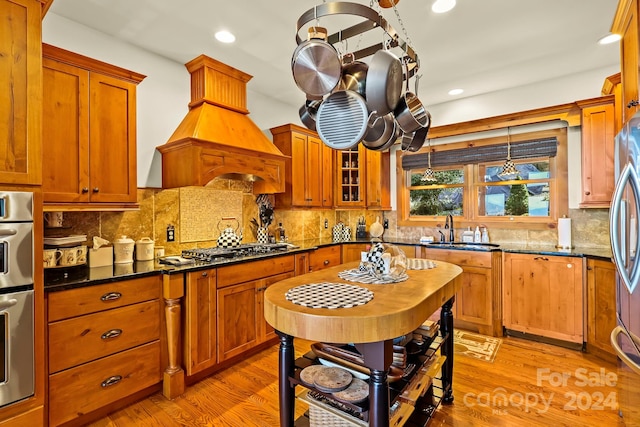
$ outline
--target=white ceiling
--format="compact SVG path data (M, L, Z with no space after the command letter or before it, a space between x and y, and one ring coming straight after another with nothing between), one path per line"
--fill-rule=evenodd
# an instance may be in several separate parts
M468 97L619 64L619 44L600 46L595 42L609 31L616 7L617 0L458 0L457 6L448 14L436 15L429 10L433 0L400 0L397 7L401 20L421 61L419 93L421 101L427 106L453 100L447 93L452 88L462 88L466 91L458 97ZM184 64L202 53L255 76L249 83L251 90L297 107L304 101L304 95L294 84L290 69L291 56L296 46L295 37L296 21L306 11L320 4L320 0L231 0L55 0L51 12ZM332 32L358 23L363 19L343 16L322 17L320 23ZM368 46L370 36L378 43L382 38L382 33L372 29L361 39L353 38L342 48L346 51ZM223 45L213 39L212 34L219 29L230 29L238 38L234 45ZM381 9L382 14L403 38L402 26L391 9ZM365 0L361 0L360 4L371 5Z

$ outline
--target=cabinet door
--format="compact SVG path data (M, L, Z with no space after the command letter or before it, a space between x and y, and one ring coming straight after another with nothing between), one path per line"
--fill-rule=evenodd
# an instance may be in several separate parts
M309 272L317 271L340 264L341 262L341 245L333 245L324 247L314 250L309 253Z
M333 191L334 157L334 150L322 143L322 163L321 167L322 175L322 206L328 208L333 207L334 203Z
M463 267L463 273L455 280L459 280L461 285L460 289L456 294L456 317L461 320L477 324L490 326L492 323L492 304L491 269L472 267Z
M321 207L323 204L323 179L322 181L323 174L322 165L323 167L322 156L324 143L318 138L310 136L307 138L306 165L306 178L305 182L306 198L306 206Z
M43 133L47 142L44 152L45 160L42 167L43 173L42 187L45 202L89 202L89 137L88 98L89 72L70 65L43 58Z
M504 324L508 329L578 343L583 343L583 312L582 267L581 259L537 255L515 254L505 254L504 277Z
M294 261L295 265L294 270L295 276L305 274L309 272L309 252L304 252L302 253L298 253L294 255Z
M216 269L211 270L190 272L186 276L185 309L185 363L187 375L192 375L216 364L217 305L216 300Z
M307 136L305 135L292 132L290 141L291 147L291 204L295 206L305 206L307 202L306 182L307 168L306 156L307 148Z
M603 351L612 355L615 354L610 342L610 334L617 324L616 319L616 270L614 264L608 261L589 259L587 263L587 343L590 349L595 348Z
M336 191L334 194L336 207L365 207L365 200L364 171L366 167L365 149L360 143L358 148L338 152L336 158Z
M638 0L631 0L625 14L620 21L620 28L612 28L613 31L623 35L620 41L621 53L621 67L622 97L623 123L625 123L637 112L640 107L632 104L635 100L636 104L639 99L639 58L638 7Z
M264 317L264 293L268 287L277 282L294 276L294 272L289 272L260 280L256 291L257 305L256 318L257 316L258 338L258 343L262 343L277 337L275 330L271 325L267 323Z
M379 208L382 207L382 197L381 190L382 192L381 171L381 158L382 160L381 152L369 150L366 153L366 203L367 207Z
M0 134L3 148L0 152L0 182L7 184L41 184L42 150L41 125L42 111L40 102L42 97L41 50L41 3L31 0L0 0L0 80L1 84L0 109Z
M370 245L368 244L361 244L359 243L355 244L352 243L348 244L342 244L342 263L346 263L356 261L361 261L361 252L365 252Z
M582 198L581 207L609 207L615 185L614 180L614 138L615 114L613 101L610 103L582 108Z
M220 289L217 292L218 316L218 358L220 362L240 354L258 344L257 325L257 289L260 285L260 280L252 281L241 284Z
M136 84L97 73L90 73L89 120L90 143L89 147L90 198L92 202L136 202L137 198L136 141Z

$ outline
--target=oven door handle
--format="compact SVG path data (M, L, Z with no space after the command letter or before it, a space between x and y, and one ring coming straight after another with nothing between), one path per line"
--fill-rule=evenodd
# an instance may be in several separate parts
M0 229L0 236L12 236L17 234L17 230L15 229Z
M18 301L16 301L18 300L13 298L4 301L0 301L0 311L8 309L16 305Z

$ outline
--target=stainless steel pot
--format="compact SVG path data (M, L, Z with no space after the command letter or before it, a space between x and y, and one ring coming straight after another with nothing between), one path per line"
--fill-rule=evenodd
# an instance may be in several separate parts
M409 70L407 65L406 82L406 90L400 99L394 111L397 122L405 134L414 132L421 128L428 127L430 124L430 115L417 96L417 91L419 76L416 76L416 93L410 92L408 87L409 79Z
M372 150L382 151L390 147L397 139L401 132L392 113L388 113L374 121L374 123L370 125L362 142L365 147Z
M414 132L410 133L405 133L402 138L401 149L404 151L414 152L420 150L424 144L430 127L431 118L430 114L426 112L428 118L428 122L426 126L420 128Z
M384 49L380 49L373 55L369 65L366 80L366 100L371 111L375 111L380 115L385 115L394 110L398 104L402 90L403 75L401 62L393 53Z
M329 95L319 107L316 119L316 126L318 134L322 141L328 146L334 149L345 150L355 147L363 138L370 124L370 120L375 119L368 113L367 104L364 98L356 92L349 90L338 90Z
M294 51L292 58L292 71L295 83L298 87L310 97L320 97L328 94L336 88L339 83L341 78L342 64L337 51L332 45L322 38L310 38L313 37L321 37L326 34L326 30L323 32L318 31L319 27L313 27L309 29L309 39L300 43Z
M315 131L316 129L316 120L317 112L319 107L322 102L322 99L318 100L308 100L299 108L299 115L302 123L309 129Z

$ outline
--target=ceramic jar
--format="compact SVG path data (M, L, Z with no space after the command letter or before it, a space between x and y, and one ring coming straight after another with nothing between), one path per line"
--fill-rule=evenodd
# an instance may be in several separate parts
M154 259L154 241L147 237L144 237L137 241L135 245L136 257L136 261L149 261Z
M133 263L133 254L135 243L133 239L127 238L127 236L122 236L114 241L114 251L115 259L114 263L118 264L127 263Z

